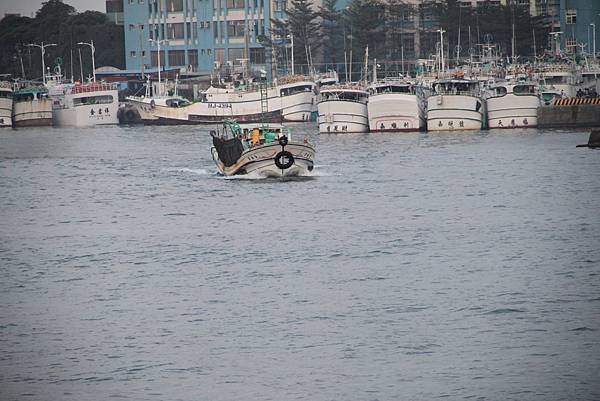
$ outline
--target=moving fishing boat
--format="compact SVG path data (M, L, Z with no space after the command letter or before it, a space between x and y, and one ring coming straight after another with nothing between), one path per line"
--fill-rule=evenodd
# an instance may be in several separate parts
M211 131L213 146L211 150L213 159L220 173L225 176L244 175L255 175L262 178L275 177L285 177L302 175L313 170L315 151L314 146L306 139L301 142L293 141L290 133L285 131L284 127L280 125L259 125L253 124L241 125L234 121L228 120L223 123L223 128L220 132Z
M11 83L6 81L0 81L0 127L12 127L12 121L13 95L13 91Z
M13 110L12 114L13 124L15 127L34 126L51 126L53 122L52 115L52 101L49 97L47 88L41 85L34 85L30 83L20 83L15 86L13 94Z

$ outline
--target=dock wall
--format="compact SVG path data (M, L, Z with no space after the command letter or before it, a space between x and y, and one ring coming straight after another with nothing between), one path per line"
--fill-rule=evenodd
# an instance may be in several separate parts
M555 105L543 106L538 109L538 125L540 128L581 127L600 126L600 104L571 104L569 105Z

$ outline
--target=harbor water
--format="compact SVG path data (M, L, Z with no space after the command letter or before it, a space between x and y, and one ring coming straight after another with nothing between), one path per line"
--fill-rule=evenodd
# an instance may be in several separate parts
M312 401L463 400L600 400L600 151L574 147L587 142L588 130L509 130L473 132L319 135L316 124L292 126L294 138L309 137L317 146L316 166L311 176L293 180L248 180L219 177L210 155L209 127L119 127L91 129L45 128L0 131L0 400L308 400Z

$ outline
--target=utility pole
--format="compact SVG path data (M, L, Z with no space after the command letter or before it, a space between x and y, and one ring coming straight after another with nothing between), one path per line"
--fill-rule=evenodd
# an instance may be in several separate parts
M45 60L44 62L45 48L48 47L53 46L57 46L56 44L52 43L43 45L45 44L41 41L41 45L30 43L32 44L27 44L27 46L32 47L37 47L41 49L42 69L42 78L44 86L46 84L45 73Z
M91 50L92 63L93 75L93 80L94 84L96 82L95 67L95 48L93 42L93 40L92 39L90 43L84 42L79 42L76 44L81 45L85 45L90 46Z

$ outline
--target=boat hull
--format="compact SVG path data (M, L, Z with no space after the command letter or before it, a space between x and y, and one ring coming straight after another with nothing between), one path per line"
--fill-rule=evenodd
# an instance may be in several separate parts
M367 104L361 102L338 100L324 100L319 102L317 106L319 131L321 133L357 133L368 132L369 128Z
M12 117L14 126L17 127L44 126L51 126L53 122L52 115L52 101L47 98L25 101L14 101L14 108Z
M518 128L537 127L538 117L538 109L540 102L538 97L534 95L520 95L508 94L501 97L494 97L487 99L487 106L488 124L489 128Z
M427 99L427 131L468 130L479 130L485 128L485 104L479 97L464 95L434 95Z
M0 97L0 127L12 127L12 114L13 102L12 98Z
M425 122L422 104L417 95L409 94L387 93L383 94L370 95L367 107L368 111L369 131L374 132L397 131L418 131L424 129Z
M78 93L68 93L61 96L51 95L53 101L52 110L53 125L57 126L80 127L90 127L104 125L114 125L118 124L118 90L102 90L100 91L94 91ZM77 101L89 97L101 97L112 98L111 102L92 104L81 104Z
M215 148L211 149L213 158L220 173L225 176L244 175L250 175L264 178L297 176L305 174L313 170L315 151L310 144L290 143L285 147L285 151L290 152L294 158L293 164L288 169L281 169L275 163L275 157L282 151L282 147L277 143L262 145L244 151L234 165L227 167L222 163Z

